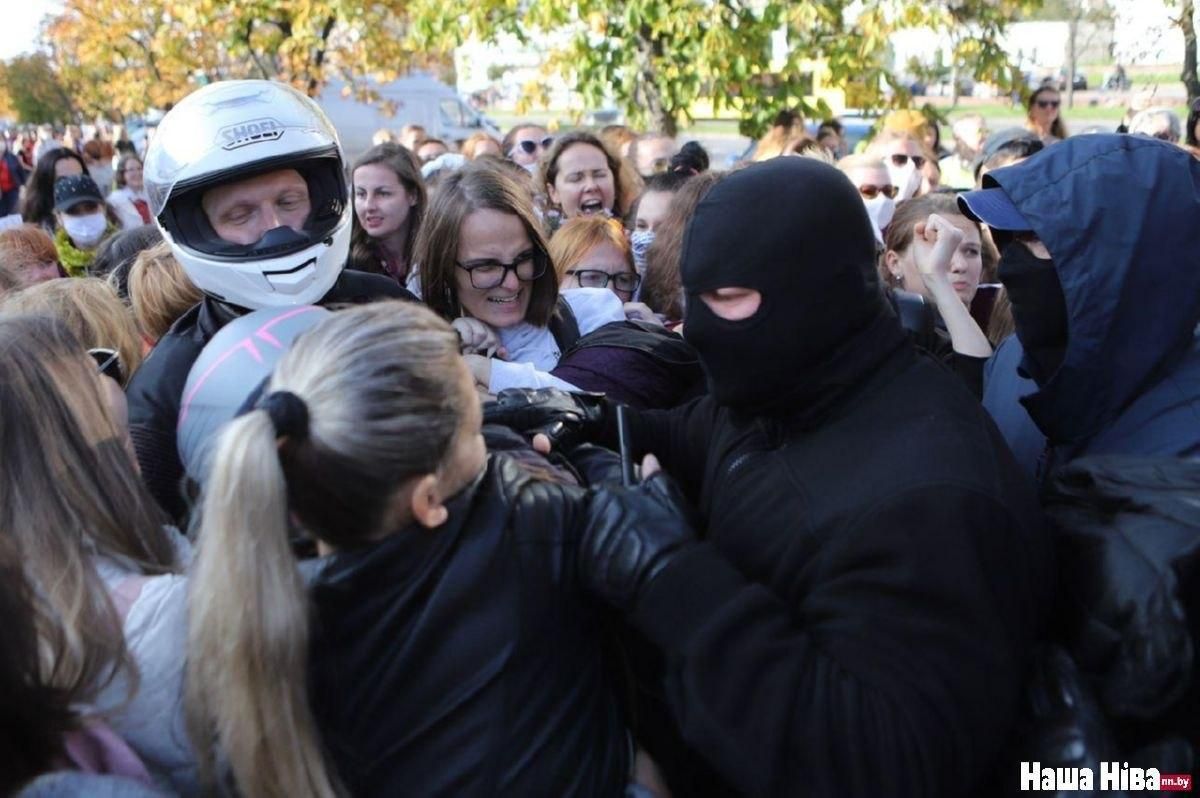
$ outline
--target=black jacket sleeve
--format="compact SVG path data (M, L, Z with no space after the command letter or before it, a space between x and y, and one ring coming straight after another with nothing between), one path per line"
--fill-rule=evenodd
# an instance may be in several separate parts
M778 796L951 796L973 794L1011 726L1033 626L1036 546L1023 544L1042 531L1022 529L999 502L964 489L942 486L912 490L884 501L834 532L821 555L803 566L809 589L785 596L748 581L709 544L699 544L678 558L649 586L632 616L635 624L666 656L668 701L684 739L742 794Z
M626 416L633 450L631 455L638 463L645 454L654 454L667 473L680 484L685 493L694 503L698 502L712 433L718 409L707 397L701 397L687 404L668 410L638 410L627 407ZM616 416L610 406L597 442L615 451L619 451Z
M185 338L164 337L133 376L126 392L128 401L130 432L142 478L152 495L176 523L183 521L187 511L181 487L184 470L177 448L176 429L182 397L189 370L204 345Z

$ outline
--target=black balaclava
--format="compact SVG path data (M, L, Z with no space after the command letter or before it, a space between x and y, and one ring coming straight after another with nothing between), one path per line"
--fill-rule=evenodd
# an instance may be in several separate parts
M733 172L716 184L699 204L686 230L681 261L681 278L687 297L683 335L698 350L707 374L710 392L719 404L750 414L786 415L804 421L814 421L905 343L904 334L881 292L875 264L875 238L867 212L855 187L837 169L812 159L780 157ZM706 291L737 287L757 290L763 299L756 313L743 321L729 321L716 316L699 296Z
M1052 260L1039 258L1025 245L1017 241L1006 245L998 266L997 275L1010 298L1016 334L1027 357L1022 367L1039 386L1044 386L1059 369L1065 356L1068 342L1068 316L1063 289Z

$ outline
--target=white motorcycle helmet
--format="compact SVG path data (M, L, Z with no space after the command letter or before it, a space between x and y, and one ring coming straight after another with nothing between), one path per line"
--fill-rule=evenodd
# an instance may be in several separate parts
M217 82L193 92L165 115L149 145L144 164L145 189L156 223L188 277L206 294L245 309L315 304L333 287L347 260L351 230L351 209L339 141L333 126L314 101L286 84L263 80ZM308 185L311 212L301 232L282 226L269 231L253 244L235 244L218 237L200 202L208 189L284 169L298 170Z

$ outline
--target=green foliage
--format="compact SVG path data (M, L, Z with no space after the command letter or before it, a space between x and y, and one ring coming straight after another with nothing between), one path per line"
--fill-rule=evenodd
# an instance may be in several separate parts
M674 132L680 123L689 121L696 101L710 99L715 113L730 109L739 115L743 134L759 136L781 109L799 109L809 118L828 116L830 109L825 94L813 94L813 72L822 71L822 84L846 90L854 106L869 110L907 106L911 98L885 63L891 34L900 28L927 27L956 33L954 58L975 78L1009 85L1014 75L997 41L1007 21L1040 4L1040 0L888 0L863 4L847 0L476 0L467 10L443 0L414 0L408 6L414 47L450 48L471 38L494 42L505 33L527 42L563 37L567 44L552 51L545 72L561 76L592 108L615 100L633 124ZM772 39L780 32L786 33L788 48L782 63L772 63Z
M18 56L0 65L0 84L5 88L9 107L22 123L64 123L74 120L76 115L68 95L59 81L47 57L40 54Z

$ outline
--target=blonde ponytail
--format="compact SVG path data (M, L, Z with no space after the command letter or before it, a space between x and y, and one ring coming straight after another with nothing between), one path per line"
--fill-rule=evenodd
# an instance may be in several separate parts
M190 590L186 705L189 728L206 779L211 788L215 771L214 743L227 759L240 794L247 796L336 796L307 697L308 607L304 586L289 544L287 490L272 423L266 412L258 409L230 423L221 437L202 507L199 543Z

